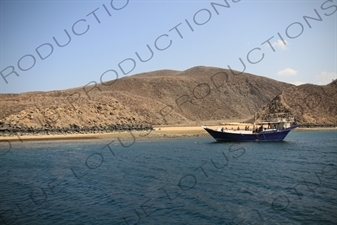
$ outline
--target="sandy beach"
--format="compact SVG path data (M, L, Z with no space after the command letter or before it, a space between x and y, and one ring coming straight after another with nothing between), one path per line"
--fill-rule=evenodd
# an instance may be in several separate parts
M116 138L125 139L144 139L167 138L177 138L200 137L206 137L210 135L200 126L191 126L181 127L173 126L169 127L163 126L154 126L154 130L150 131L135 131L127 132L129 131L119 132L104 133L86 134L74 134L44 135L30 135L16 136L0 137L0 142L15 141L32 141L55 140L70 140L93 139L118 139ZM298 128L292 132L310 131L327 130L337 130L337 128ZM221 126L216 126L208 126L209 128L216 129ZM244 125L239 128L244 130ZM229 126L228 129L233 128ZM235 129L237 129L237 125L236 128L232 127Z
M84 139L115 139L119 138L124 139L141 139L164 138L172 138L193 137L206 136L208 135L201 126L189 127L156 127L155 125L154 130L150 131L131 131L103 133L87 134L74 134L42 135L32 135L14 136L0 137L0 142L9 141L31 141L54 140L74 140L79 139L77 140Z

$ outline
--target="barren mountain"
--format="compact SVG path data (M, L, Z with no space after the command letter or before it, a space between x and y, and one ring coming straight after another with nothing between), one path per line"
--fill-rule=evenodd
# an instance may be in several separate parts
M92 83L92 85L60 91L42 92L34 92L18 94L0 94L0 126L2 130L9 129L28 131L35 129L54 130L66 128L78 130L84 127L88 129L94 128L99 130L130 129L140 129L153 125L197 124L199 121L233 119L242 119L247 118L260 109L284 90L288 88L294 88L293 85L277 81L264 77L243 73L239 75L233 75L230 70L208 67L196 67L183 71L163 70L140 74L98 84Z
M270 102L258 113L258 117L262 118L271 113L287 112L293 115L301 126L313 127L318 126L336 126L337 122L337 79L330 84L322 86L310 84L306 84L299 86L295 86L284 90Z

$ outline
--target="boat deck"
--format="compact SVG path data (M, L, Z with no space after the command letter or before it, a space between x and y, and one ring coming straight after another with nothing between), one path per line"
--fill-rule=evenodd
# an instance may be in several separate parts
M253 134L253 131L251 130L239 130L223 129L225 130L221 131L221 128L219 128L215 131L222 132L227 133L238 134ZM276 129L265 129L262 131L258 133L264 133L275 132L278 130Z

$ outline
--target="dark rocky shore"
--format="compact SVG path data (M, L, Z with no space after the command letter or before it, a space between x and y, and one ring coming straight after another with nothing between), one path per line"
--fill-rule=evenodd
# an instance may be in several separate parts
M113 124L105 126L101 125L87 126L79 126L75 124L71 124L67 127L55 127L47 126L37 127L29 126L31 127L26 126L22 126L9 124L0 123L0 136L13 136L17 135L21 136L26 135L46 135L69 134L88 134L101 133L118 132L134 130L136 131L153 130L152 125L144 124Z
M328 124L322 123L324 124L308 123L302 123L304 124L300 124L299 127L302 128L333 128L337 127L337 124Z

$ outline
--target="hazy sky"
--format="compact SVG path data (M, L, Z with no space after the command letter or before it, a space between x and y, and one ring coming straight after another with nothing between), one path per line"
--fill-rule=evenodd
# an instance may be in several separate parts
M97 1L15 0L1 1L0 48L0 93L18 93L30 91L48 91L83 86L93 81L97 82L111 80L122 77L144 72L164 69L183 70L200 65L234 69L240 71L244 71L244 62L246 72L294 84L308 83L319 84L326 84L336 79L337 49L337 0L312 1L264 0L258 1L254 0L202 1L191 0L177 1L160 0L144 1L125 0Z

